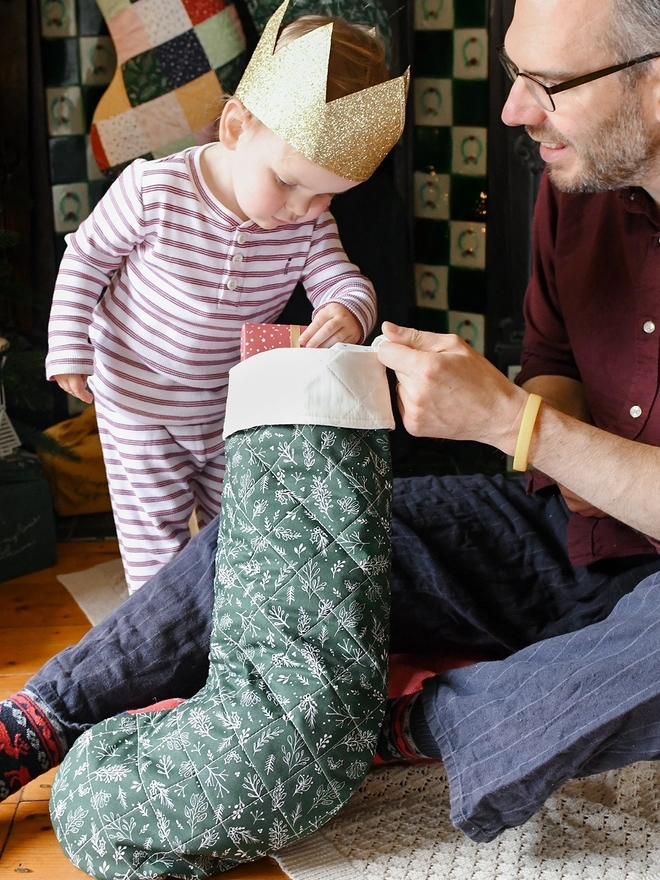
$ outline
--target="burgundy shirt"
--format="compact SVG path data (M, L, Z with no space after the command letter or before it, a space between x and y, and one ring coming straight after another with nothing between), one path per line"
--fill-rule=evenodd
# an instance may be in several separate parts
M644 189L634 188L598 194L563 194L552 186L546 173L543 178L535 212L533 231L533 269L524 306L526 325L521 372L516 380L519 385L538 375L562 375L582 382L593 423L608 432L651 445L660 445L659 359L660 355L660 211ZM574 565L585 565L601 559L660 551L660 544L610 518L600 519L573 514L568 526L568 550ZM538 472L531 475L533 492L553 482Z

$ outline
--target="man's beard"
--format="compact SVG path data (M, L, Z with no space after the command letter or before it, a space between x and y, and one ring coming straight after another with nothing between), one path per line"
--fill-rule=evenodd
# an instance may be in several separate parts
M598 124L591 133L587 133L575 142L561 135L549 124L526 127L527 133L535 139L547 143L559 143L573 147L577 155L577 166L572 173L566 173L549 163L548 171L553 184L560 190L566 192L600 192L634 185L643 186L644 182L660 173L660 127L647 121L638 92L632 88L624 92L620 105L616 112Z

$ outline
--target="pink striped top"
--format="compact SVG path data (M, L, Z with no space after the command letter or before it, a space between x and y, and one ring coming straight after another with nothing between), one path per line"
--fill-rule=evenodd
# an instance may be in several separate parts
M200 172L199 159L202 147L194 147L173 156L153 161L137 160L125 170L84 223L69 237L57 278L49 324L49 351L46 364L48 378L61 374L94 374L90 382L97 400L107 408L127 412L140 421L162 424L199 423L224 416L228 371L239 359L240 328L244 322L269 323L279 315L298 281L302 282L315 310L332 300L341 303L357 317L366 337L376 320L376 298L372 285L346 257L333 216L328 211L312 222L265 230L232 214L207 190Z

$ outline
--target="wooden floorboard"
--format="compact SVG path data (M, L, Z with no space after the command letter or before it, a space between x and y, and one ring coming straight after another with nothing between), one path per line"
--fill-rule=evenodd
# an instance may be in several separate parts
M90 627L86 617L57 579L57 575L83 570L118 557L117 541L83 541L58 544L58 563L53 567L9 581L0 582L2 606L0 633L0 700L21 689L29 677L59 650L78 641ZM53 832L48 812L48 801L54 770L27 784L22 790L0 804L0 880L29 874L33 880L78 880L87 876L66 859ZM217 876L226 880L286 880L286 876L272 859L263 859L252 864L233 869Z

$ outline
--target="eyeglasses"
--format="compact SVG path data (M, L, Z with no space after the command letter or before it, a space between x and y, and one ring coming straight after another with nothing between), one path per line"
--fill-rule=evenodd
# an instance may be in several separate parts
M557 93L568 90L652 59L660 57L660 52L651 53L632 60L605 68L550 86L546 85L530 75L519 70L507 54L504 46L499 46L496 51L500 61L511 81L515 82L518 77L524 78L525 85L537 103L547 112L554 112L556 107L552 96Z

